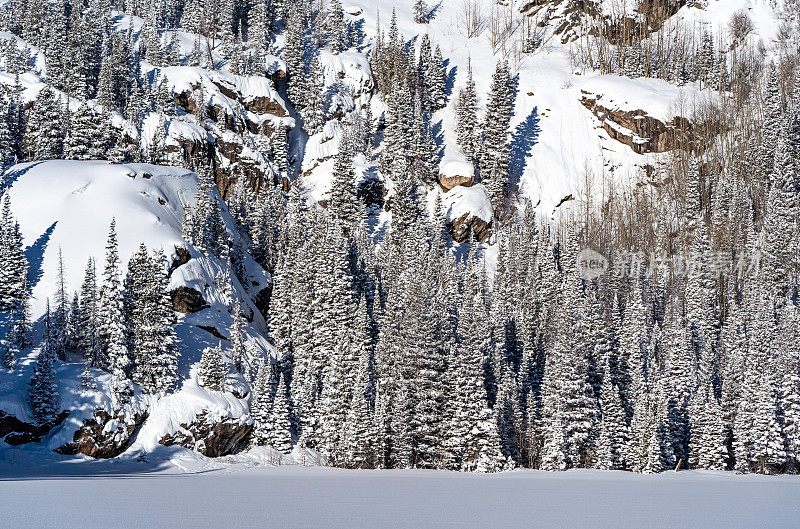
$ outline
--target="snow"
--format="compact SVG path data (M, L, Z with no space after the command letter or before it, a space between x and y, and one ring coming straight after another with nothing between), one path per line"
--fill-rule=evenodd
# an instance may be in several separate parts
M474 167L472 163L466 160L466 158L462 156L463 157L455 157L443 158L439 166L439 173L444 176L449 177L454 177L458 176L465 177L474 177Z
M481 184L477 184L469 187L458 186L449 192L442 195L443 201L443 205L447 213L448 220L456 220L466 213L474 215L487 222L491 221L493 217L493 211L491 207L485 187Z
M678 116L684 116L691 112L691 108L685 108L700 97L699 91L695 82L681 87L671 83L658 79L637 78L633 79L615 75L590 75L585 77L576 85L589 94L601 96L598 103L610 110L630 111L645 110L648 115L663 122L667 122Z
M158 399L149 409L149 416L127 451L130 454L155 451L159 446L159 440L165 436L182 430L181 425L193 422L199 414L205 414L209 422L218 422L228 418L235 423L252 423L246 401L235 397L232 393L206 390L198 384L196 369L193 369L190 377L178 392Z
M185 245L181 237L184 204L193 203L197 188L197 176L185 169L136 164L116 165L104 162L47 161L22 164L11 169L7 177L13 213L19 221L30 264L33 291L32 310L35 319L43 314L46 300L56 289L58 252L62 250L67 284L70 291L80 287L88 258L93 255L97 259L98 273L102 270L106 241L112 217L116 219L120 256L123 266L142 241L151 249L162 248L168 256L172 254L176 245Z
M186 451L162 448L151 461L130 460L73 464L64 462L48 465L28 460L17 451L0 452L0 507L7 527L61 527L67 519L70 527L193 527L254 526L324 528L383 527L654 527L796 527L800 481L792 476L770 477L709 472L688 472L642 475L619 472L577 471L558 473L520 471L489 475L463 474L435 471L353 471L296 465L252 466L257 458L242 456L227 465L204 470ZM197 470L194 474L181 473L183 465ZM88 505L103 506L102 515Z
M68 293L80 289L88 256L95 257L100 279L104 262L105 246L111 219L115 217L122 271L126 268L128 259L143 241L151 249L162 248L170 261L177 245L190 250L191 259L172 273L168 289L185 286L198 290L210 307L190 315L179 315L176 331L180 353L179 372L186 381L181 391L158 402L155 397L137 396L133 404L143 409L151 405L150 417L143 430L153 435L138 436L138 442L151 447L162 436L204 411L215 417L244 417L248 407L236 398L220 393L213 395L197 386L192 368L206 347L216 347L221 340L199 326L214 328L221 335L227 337L232 320L225 297L213 280L225 271L225 264L218 259L201 254L182 238L182 222L185 206L194 202L198 187L198 176L186 169L140 164L112 164L105 162L47 161L16 165L6 174L13 212L20 224L30 268L32 317L35 321L44 314L46 299L56 291L58 255L62 251ZM78 385L82 364L56 362L62 409L73 410L67 420L44 441L52 449L72 440L72 434L97 407L108 408L110 375L93 369L99 391L83 392ZM253 355L273 354L266 337L266 323L250 299L271 281L267 273L247 255L244 262L248 282L247 288L233 278L233 296L242 300L243 311L253 319L246 326L246 343ZM37 350L33 350L13 373L0 369L0 409L25 420L30 418L25 397ZM223 219L231 236L237 238L231 217L223 210ZM231 384L243 386L241 380L231 380Z

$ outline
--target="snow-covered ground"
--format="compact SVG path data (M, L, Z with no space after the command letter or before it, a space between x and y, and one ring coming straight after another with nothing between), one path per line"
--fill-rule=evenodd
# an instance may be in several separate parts
M748 476L717 472L687 472L644 475L621 472L585 471L560 472L520 471L485 475L430 471L354 471L297 465L251 466L254 460L240 455L225 464L215 462L206 470L199 458L181 449L174 453L196 463L190 475L172 465L132 460L92 461L81 464L19 460L11 463L18 451L0 451L0 509L3 527L105 527L302 527L307 528L422 527L796 527L800 511L800 479L792 476Z

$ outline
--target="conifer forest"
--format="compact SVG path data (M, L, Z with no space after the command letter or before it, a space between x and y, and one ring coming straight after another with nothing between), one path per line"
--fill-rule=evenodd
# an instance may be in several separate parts
M781 0L751 4L737 0L620 1L414 0L343 3L339 0L4 0L0 7L0 475L5 461L139 460L248 461L357 469L428 469L480 473L521 470L717 471L732 475L800 473L800 2Z

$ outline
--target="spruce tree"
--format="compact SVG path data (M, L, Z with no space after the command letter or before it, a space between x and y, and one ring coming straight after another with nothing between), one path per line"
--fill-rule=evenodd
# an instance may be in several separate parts
M124 324L123 305L123 299L120 278L118 247L114 218L112 219L106 246L106 259L99 299L99 334L102 345L102 356L112 374L112 405L116 411L127 403L133 393L133 387L129 377L131 362L127 346L126 331Z
M217 391L225 391L225 383L227 376L227 368L223 354L221 342L217 347L208 347L204 349L201 359L198 373L200 385L210 390Z
M59 393L55 378L54 363L56 359L55 352L51 346L51 320L48 300L48 306L44 320L44 340L34 366L33 375L29 383L28 398L34 420L37 425L45 425L54 421L58 413L59 399Z

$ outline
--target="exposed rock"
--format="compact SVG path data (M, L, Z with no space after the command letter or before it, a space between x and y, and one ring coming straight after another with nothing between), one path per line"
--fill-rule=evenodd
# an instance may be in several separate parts
M486 242L491 237L492 221L488 222L477 216L465 212L461 217L448 223L448 229L453 239L460 243L469 242L471 232L477 242Z
M247 131L250 134L262 134L270 138L276 132L274 127L284 127L287 131L291 129L291 120L280 102L265 96L245 96L233 86L222 80L213 81L214 88L227 97L241 105L241 112L232 113L223 106L206 104L205 113L207 119L216 123L216 126L206 126L207 137L203 139L191 138L169 138L166 147L167 155L178 164L182 161L185 166L194 166L200 159L212 164L215 180L222 195L225 199L229 190L239 178L244 178L255 188L261 187L267 176L264 165L250 154L245 155L242 135ZM192 85L191 89L175 94L176 103L191 114L197 114L197 104L193 92L200 87ZM281 120L263 119L268 116L287 119ZM227 159L228 163L220 163L220 159Z
M114 418L106 410L97 410L91 418L85 420L83 426L76 431L73 436L73 442L59 447L57 451L64 454L83 454L94 458L105 459L116 457L126 450L136 429L142 424L147 417L147 412L136 413L128 416L120 415Z
M159 443L165 446L179 445L199 452L209 457L217 457L234 454L246 448L249 436L253 428L252 420L248 417L241 419L235 419L225 418L221 420L215 420L209 419L207 413L202 413L197 415L194 421L187 424L181 424L181 428L178 432L163 436Z
M204 299L201 293L190 287L180 286L170 292L173 310L186 314L192 314L201 310L209 306Z
M222 335L216 327L204 325L198 325L197 327L207 332L208 332L217 338L222 340L229 341L227 340L229 339Z
M15 446L27 443L40 441L45 435L58 425L69 415L69 411L65 410L60 413L53 422L42 425L35 425L21 421L16 417L0 410L0 439L10 445Z
M457 186L462 186L469 187L474 184L474 176L446 176L440 173L438 179L440 185L444 190L446 192L451 190Z
M599 1L589 0L532 0L521 6L520 11L528 16L538 15L543 11L544 17L539 22L540 26L548 21L555 26L554 34L561 36L562 43L568 43L581 37L585 32L585 28L590 27L588 34L597 35L601 26L606 39L613 44L629 44L659 30L668 19L674 15L684 6L688 4L688 0L640 0L632 13L623 17L604 14Z
M170 266L169 271L170 274L175 270L184 264L186 264L191 259L191 255L188 249L184 247L180 246L175 246L175 256Z
M643 110L626 111L606 108L599 102L603 97L585 93L579 101L597 117L610 137L628 146L638 154L661 153L679 148L690 149L699 154L706 150L712 138L721 131L721 124L714 122L693 123L688 119L677 115L668 124L650 116Z

